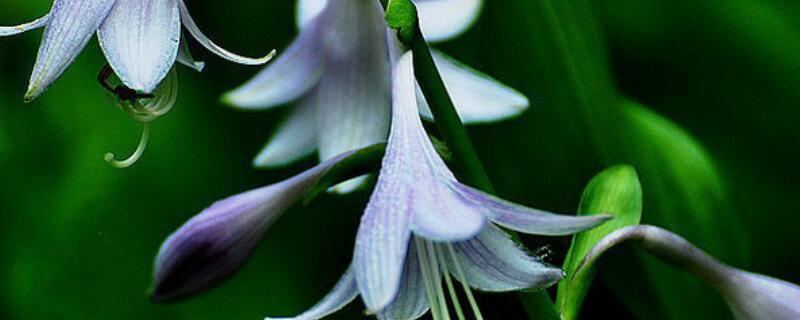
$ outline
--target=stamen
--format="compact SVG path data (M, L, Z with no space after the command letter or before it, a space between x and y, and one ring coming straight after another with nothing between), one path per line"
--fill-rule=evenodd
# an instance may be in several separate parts
M168 75L163 83L154 91L153 98L145 99L136 99L131 103L125 101L121 101L119 106L135 120L143 124L143 129L141 138L139 144L133 154L125 160L115 160L115 155L112 153L107 153L104 158L111 166L118 168L127 168L136 163L143 154L148 143L150 131L149 124L170 112L174 106L177 99L178 91L178 83L177 74L174 67Z
M461 283L471 307L474 314L477 320L482 320L484 319L480 311L476 301L472 293L470 286L467 284L465 275L459 261L451 244L445 244L449 252L455 268L459 279L461 279L460 283Z
M437 255L442 266L444 278L449 291L450 299L455 309L458 319L462 320L466 320L463 311L461 307L460 302L454 287L453 282L451 278L449 269L446 263L444 254L442 252L442 246L436 246L437 251Z
M436 291L438 302L441 306L442 310L443 319L450 320L449 311L445 298L444 293L442 286L441 275L442 273L439 266L439 262L436 253L435 247L431 241L425 241L427 252L434 276L433 280L434 287Z
M428 251L428 247L425 240L416 237L414 238L420 263L420 268L422 272L423 282L431 309L431 313L434 320L449 320L449 316L446 305L437 297L444 294L437 294L437 291L442 292L438 269L431 259L431 255ZM439 279L438 287L436 283Z
M149 138L149 125L146 123L144 123L141 137L138 145L136 149L132 155L126 159L121 161L115 159L115 155L112 153L106 153L104 159L107 162L113 167L122 169L127 168L131 166L137 162L144 152L146 148Z

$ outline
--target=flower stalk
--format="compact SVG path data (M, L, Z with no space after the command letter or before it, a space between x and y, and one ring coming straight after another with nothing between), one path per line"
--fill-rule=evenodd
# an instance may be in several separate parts
M462 180L467 184L489 193L494 193L494 189L462 122L434 61L429 47L420 29L417 11L415 5L409 0L390 0L387 5L386 19L389 27L397 30L398 39L413 52L415 76L429 106L436 124L446 145L452 153L453 162L457 168L456 172ZM525 293L522 299L529 316L539 319L556 320L560 318L550 297L544 290L530 293Z
M398 39L413 52L415 76L424 95L430 107L433 117L445 143L452 153L459 177L462 181L483 191L492 193L494 190L475 149L459 116L442 78L433 59L430 49L421 32L417 17L417 12L412 2L408 0L393 0L388 3L387 16L387 21L390 27L398 30ZM412 20L397 17L401 15L413 18Z

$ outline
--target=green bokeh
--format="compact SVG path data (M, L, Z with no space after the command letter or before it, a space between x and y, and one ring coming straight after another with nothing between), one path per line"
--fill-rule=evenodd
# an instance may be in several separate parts
M345 197L323 196L310 206L293 209L271 230L249 264L227 283L202 296L174 305L153 305L145 297L157 247L168 234L213 201L288 176L309 165L310 161L285 170L257 171L249 163L286 112L241 113L219 104L219 95L252 76L258 68L232 65L193 45L195 55L209 64L202 74L180 67L181 92L174 112L155 123L150 146L139 164L128 170L113 169L101 160L106 151L124 154L133 149L141 128L123 114L93 78L105 62L95 40L50 90L29 106L21 103L38 46L41 30L18 36L0 39L0 275L0 319L260 319L266 315L290 315L311 305L332 286L349 261L358 218L368 196L367 192ZM597 20L603 39L584 39L590 48L576 52L577 57L597 49L603 55L584 58L610 62L609 84L684 129L706 150L718 173L726 201L718 216L742 216L744 237L749 239L749 269L799 283L800 251L795 229L800 223L798 192L800 152L800 53L800 6L792 1L769 0L681 1L643 1L611 0L595 2L592 12L572 18L582 21ZM572 88L556 78L548 78L559 59L535 40L543 30L532 0L488 0L482 19L463 37L441 46L448 53L526 93L535 106L522 117L502 124L472 128L476 144L500 194L515 201L561 212L574 212L587 181L607 165L601 159L620 159L619 152L600 156L591 147L601 135L581 126L587 116L559 108L576 96ZM295 34L293 1L230 0L187 3L200 26L223 46L252 56L276 47L281 52ZM599 282L590 292L582 315L594 317L628 315L606 285ZM48 1L2 0L1 25L29 20L47 11ZM653 196L664 185L648 184L648 175L658 177L658 167L636 168L643 178L645 223L649 212L683 200ZM480 297L488 318L515 318L521 308L514 295ZM641 167L670 150L637 154ZM547 241L561 258L566 252L566 238ZM333 318L357 319L361 306L355 305ZM671 221L667 228L691 230L697 221ZM658 150L659 146L611 146L608 150ZM703 177L677 174L687 184ZM732 250L727 241L706 249ZM531 245L544 244L542 239L526 239ZM638 136L625 136L635 143Z

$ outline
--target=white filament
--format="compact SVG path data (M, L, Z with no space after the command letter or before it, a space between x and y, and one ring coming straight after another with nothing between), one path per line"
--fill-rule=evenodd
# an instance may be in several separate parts
M462 268L453 248L451 244L447 244L446 246L449 252L455 268L459 279L461 279L461 283L476 319L483 320L483 317L475 299L467 282Z
M119 106L135 120L143 124L142 134L138 145L132 155L123 160L116 160L114 153L105 153L104 160L116 168L128 168L137 162L143 154L147 146L149 140L150 130L149 124L170 112L174 106L177 99L178 91L178 83L177 74L174 67L165 80L154 93L154 98L144 100L144 105L137 100L133 103L121 102Z

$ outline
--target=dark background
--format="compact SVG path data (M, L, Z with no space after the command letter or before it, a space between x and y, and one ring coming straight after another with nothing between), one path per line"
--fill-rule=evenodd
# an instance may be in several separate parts
M732 265L798 282L798 176L800 107L800 3L784 0L670 1L650 0L562 1L553 6L554 15L543 9L545 0L496 0L486 4L481 19L467 34L439 48L529 95L534 106L520 118L470 130L499 192L506 198L552 211L575 212L584 184L604 167L621 162L632 163L639 171L645 192L644 220L679 232ZM285 110L246 114L221 105L218 96L253 76L258 69L224 62L193 45L195 55L209 64L202 75L180 66L181 95L174 112L155 124L150 145L141 162L126 170L113 169L101 160L105 152L128 153L136 144L141 127L121 112L94 79L104 61L95 39L48 93L27 106L22 99L40 40L41 30L0 40L0 278L0 319L260 319L266 315L289 315L308 308L331 288L349 260L358 219L369 193L363 192L344 197L326 196L309 206L291 210L268 234L248 265L228 282L202 296L174 305L153 305L146 298L154 256L162 240L186 220L217 199L287 177L312 164L312 160L284 170L260 171L250 168L250 160L268 138ZM618 252L605 266L583 312L586 318L638 316L663 319L729 318L720 298L693 278L671 270L636 251ZM253 56L271 48L284 49L294 36L294 1L232 0L188 2L197 22L218 44ZM1 0L0 19L5 26L30 20L47 12L50 1ZM522 317L514 294L480 296L487 319ZM530 247L551 244L559 261L569 239L526 239ZM350 319L359 316L362 306L352 306L332 318ZM611 294L633 289L622 301Z

